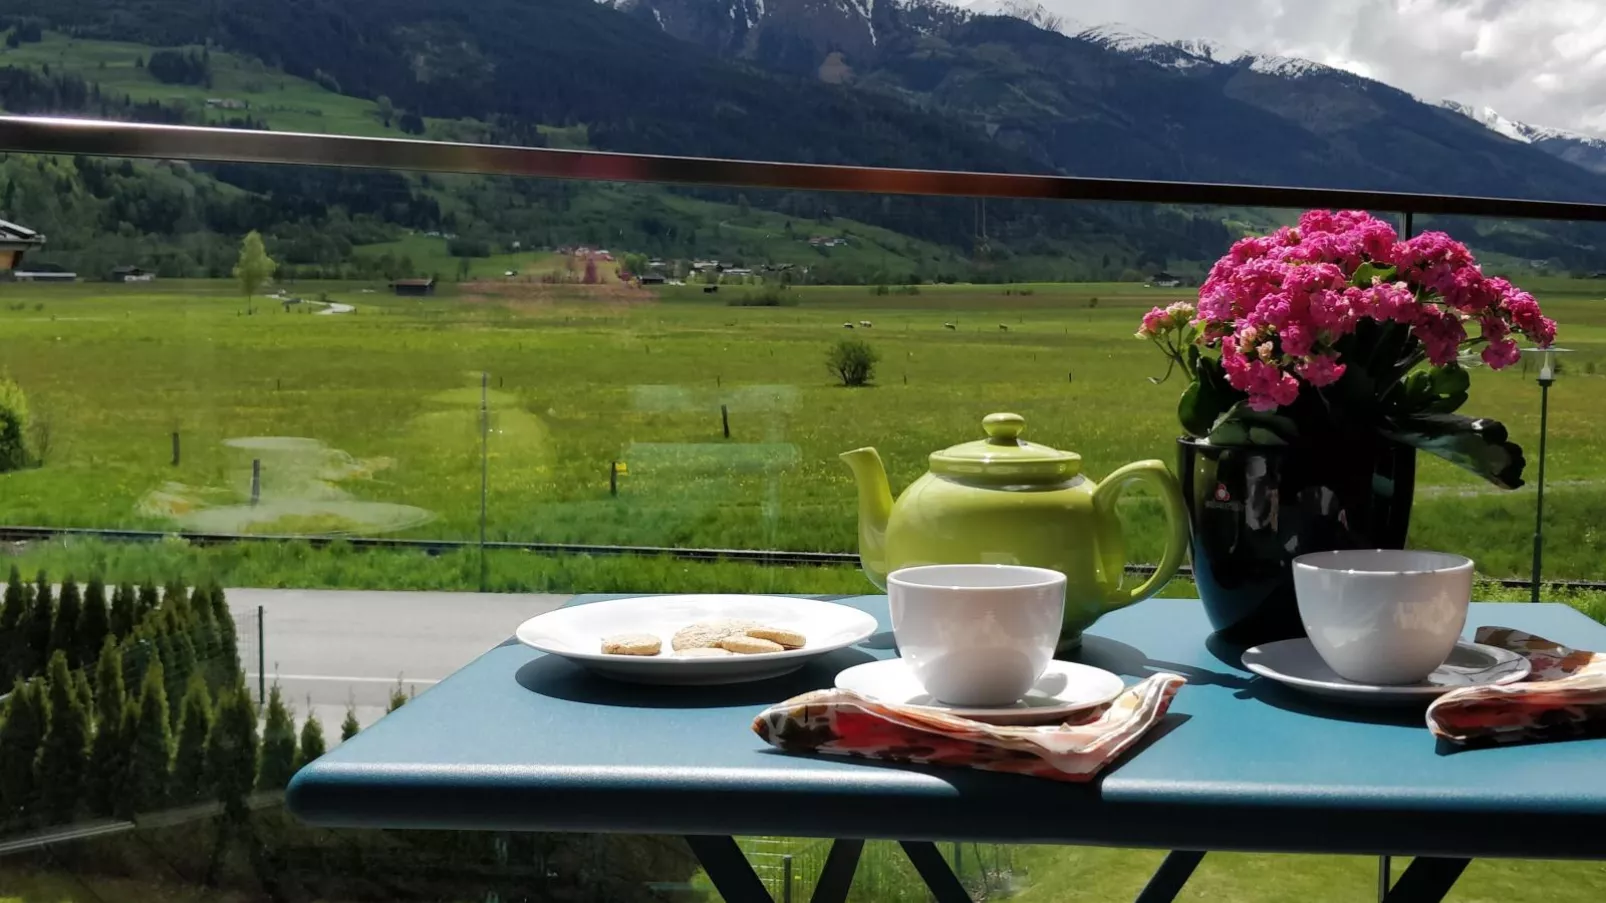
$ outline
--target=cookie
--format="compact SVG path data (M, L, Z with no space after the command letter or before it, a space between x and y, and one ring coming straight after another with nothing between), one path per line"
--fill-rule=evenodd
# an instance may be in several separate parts
M661 641L656 635L635 633L615 635L603 638L601 651L605 654L635 656L657 656L661 650Z
M785 647L769 640L746 635L739 634L727 637L721 641L720 645L723 649L742 655L774 653L785 651Z
M694 648L709 648L718 647L725 638L737 635L750 628L760 626L757 622L732 619L724 619L713 621L696 623L683 628L675 633L671 641L671 646L676 652Z
M675 652L675 657L682 658L704 658L731 657L735 654L720 647L696 647Z
M795 631L773 627L762 626L750 628L745 631L746 636L767 640L777 644L787 649L797 649L806 646L806 639L804 635Z

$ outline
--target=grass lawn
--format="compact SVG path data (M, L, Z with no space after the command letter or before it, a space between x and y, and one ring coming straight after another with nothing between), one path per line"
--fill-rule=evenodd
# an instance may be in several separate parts
M1134 459L1171 458L1178 384L1150 385L1162 369L1157 353L1130 334L1142 309L1186 293L1121 285L922 286L918 294L878 296L861 287L798 288L795 308L733 308L693 287L654 294L559 289L524 299L453 294L427 299L394 299L379 284L296 285L292 292L355 305L354 313L326 316L265 303L250 317L228 282L170 282L145 285L0 285L0 363L23 387L51 435L46 467L0 476L0 523L321 533L353 532L468 539L479 535L481 373L488 373L488 536L493 539L851 551L856 547L853 483L836 453L871 443L881 449L897 489L922 473L928 452L977 437L984 414L1009 409L1027 417L1031 439L1082 453L1085 473L1097 478ZM1552 395L1547 504L1547 576L1606 578L1597 516L1606 492L1595 370L1606 345L1606 287L1589 282L1539 286L1574 355ZM1467 552L1492 576L1526 574L1531 545L1533 490L1499 493L1434 458L1423 457L1412 542ZM1535 459L1539 395L1530 377L1479 369L1468 411L1502 419ZM876 387L850 391L833 385L822 361L831 343L849 334L869 340L882 355ZM1126 505L1134 561L1157 556L1158 506L1139 498ZM261 505L250 506L251 461L262 461ZM607 473L615 460L628 470L611 496ZM174 431L181 437L181 463L171 463ZM721 405L730 414L731 438L721 434ZM862 320L875 324L848 334L841 324Z

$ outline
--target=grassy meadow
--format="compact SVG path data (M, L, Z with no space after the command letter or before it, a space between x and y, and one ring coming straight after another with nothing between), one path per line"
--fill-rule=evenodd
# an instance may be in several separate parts
M0 476L0 523L264 533L365 534L466 539L478 537L482 398L489 412L487 532L489 539L845 551L855 549L854 485L836 453L868 444L880 448L897 489L924 471L927 452L980 436L981 417L1005 409L1025 415L1030 439L1082 453L1085 473L1097 478L1134 459L1172 457L1178 383L1155 386L1146 379L1164 372L1158 354L1131 335L1140 312L1188 293L1129 285L920 286L917 294L877 295L865 287L802 288L791 307L729 307L742 288L707 296L696 285L653 293L623 287L449 286L439 298L395 299L379 284L288 285L293 294L353 305L352 313L327 315L258 298L252 315L229 282L162 282L146 285L0 285L0 365L23 386L50 439L45 467ZM1547 577L1606 578L1597 512L1606 498L1606 456L1600 449L1598 364L1606 348L1606 283L1540 280L1535 286L1574 353L1552 395L1547 504ZM1470 553L1488 576L1525 575L1530 557L1534 490L1501 493L1434 459L1423 457L1412 543ZM1468 411L1501 419L1530 453L1530 481L1537 471L1538 391L1530 375L1479 370ZM869 340L882 356L874 388L835 387L822 361L828 347L864 319L875 325L850 334ZM1138 497L1126 506L1133 561L1156 558L1158 506ZM250 504L252 460L261 461L260 503ZM609 464L623 462L617 497L609 495ZM722 436L721 405L729 411L731 438ZM172 463L172 433L180 434L180 462Z

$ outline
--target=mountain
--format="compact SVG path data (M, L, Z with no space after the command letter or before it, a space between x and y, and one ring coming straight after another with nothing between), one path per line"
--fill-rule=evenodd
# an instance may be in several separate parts
M1449 100L1440 103L1443 108L1467 117L1496 133L1517 142L1531 145L1552 155L1599 174L1606 174L1606 140L1570 131L1532 125L1508 119L1489 107L1473 107Z

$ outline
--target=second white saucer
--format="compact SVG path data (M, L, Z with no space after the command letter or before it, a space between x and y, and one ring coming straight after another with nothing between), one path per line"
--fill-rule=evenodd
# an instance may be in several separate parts
M1072 716L1109 703L1126 688L1122 679L1111 672L1085 665L1052 660L1047 670L1025 697L1011 706L992 708L971 708L951 706L930 697L903 659L887 659L849 668L836 675L836 687L887 704L928 708L976 721L1000 725L1034 725L1066 721Z

